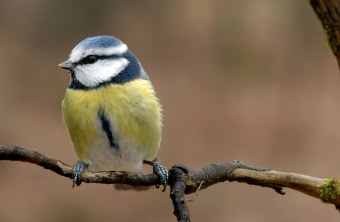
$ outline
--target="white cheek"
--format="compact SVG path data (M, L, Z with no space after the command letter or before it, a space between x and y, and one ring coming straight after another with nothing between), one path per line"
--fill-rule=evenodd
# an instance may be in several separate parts
M108 81L112 78L116 76L125 69L128 64L129 64L128 60L124 58L119 58L121 59L111 60L99 60L95 63L93 64L83 65L77 66L74 70L77 80L87 87L94 87L104 82Z

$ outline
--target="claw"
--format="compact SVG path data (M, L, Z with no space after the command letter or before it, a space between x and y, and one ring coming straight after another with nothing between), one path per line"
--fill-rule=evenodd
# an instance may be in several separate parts
M72 188L76 187L75 186L75 185L79 186L82 182L82 178L81 177L83 173L87 167L87 164L79 160L74 165L72 169L72 178L73 184Z
M160 185L163 185L163 188L162 192L164 192L168 183L169 177L169 173L167 169L158 162L153 162L153 171L158 177L160 181ZM159 188L159 185L156 185L156 188Z

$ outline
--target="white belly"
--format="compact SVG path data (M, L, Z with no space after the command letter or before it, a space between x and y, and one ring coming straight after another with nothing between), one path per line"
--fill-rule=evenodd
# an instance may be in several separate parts
M89 164L89 170L94 171L132 171L139 172L143 171L143 161L145 157L145 153L140 152L145 149L141 149L137 146L135 146L122 139L118 141L119 145L118 149L111 147L108 140L104 132L100 139L98 139L92 143L85 161Z

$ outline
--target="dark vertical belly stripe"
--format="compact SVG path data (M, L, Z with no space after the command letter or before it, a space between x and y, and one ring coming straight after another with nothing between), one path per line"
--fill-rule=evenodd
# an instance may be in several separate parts
M107 117L106 117L103 109L100 109L98 115L101 122L101 125L103 130L106 134L109 141L110 147L116 150L117 151L119 151L119 145L114 137L112 133L112 127Z

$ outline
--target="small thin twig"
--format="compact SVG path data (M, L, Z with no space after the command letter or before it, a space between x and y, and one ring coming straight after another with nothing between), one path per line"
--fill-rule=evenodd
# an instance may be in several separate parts
M187 202L191 202L195 200L198 195L199 192L203 183L204 183L204 179L200 184L192 198L186 200Z

